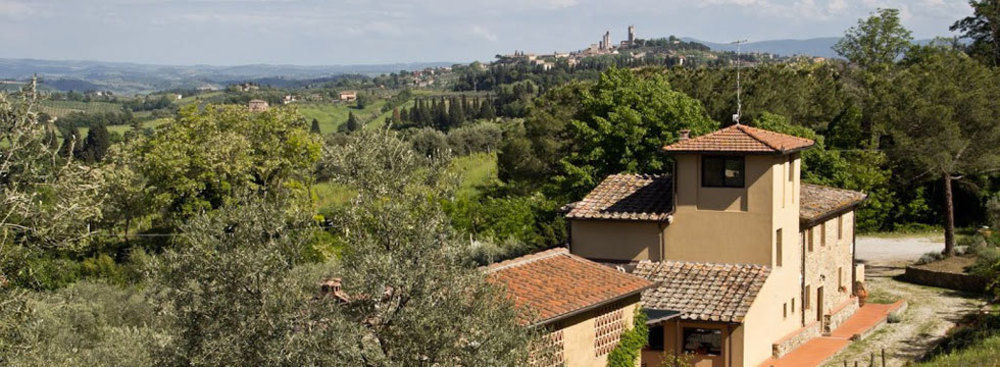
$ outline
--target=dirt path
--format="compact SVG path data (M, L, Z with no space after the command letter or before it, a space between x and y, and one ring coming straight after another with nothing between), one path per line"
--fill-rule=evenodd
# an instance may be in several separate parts
M902 273L906 264L918 258L924 253L941 250L941 243L931 238L857 238L857 256L866 262L866 285L871 295L869 301L882 303L902 298L908 300L909 306L902 316L901 322L886 325L862 341L853 343L844 351L833 358L827 366L843 366L844 360L852 367L855 360L862 366L868 366L870 352L878 355L884 347L888 366L900 366L921 356L928 350L965 314L978 310L985 302L975 296L945 289L916 285L899 281L893 278Z

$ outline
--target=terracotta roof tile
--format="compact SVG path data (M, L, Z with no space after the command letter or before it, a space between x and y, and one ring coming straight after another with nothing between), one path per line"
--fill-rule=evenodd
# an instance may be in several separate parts
M800 198L800 221L807 224L813 222L824 219L826 217L858 205L866 199L867 195L861 192L818 185L802 183L801 187Z
M671 178L667 175L618 174L609 176L604 180L582 200L574 204L567 217L571 219L608 219L662 221L666 220L673 211L672 185Z
M708 321L741 322L770 273L770 268L762 265L697 263L673 261L656 262L642 261L635 269L634 274L655 282L656 286L643 291L642 300L646 309L677 311L682 319Z
M525 323L534 324L550 322L561 317L586 308L604 304L638 292L652 285L645 279L616 270L568 253L565 248L557 248L491 265L486 268L488 280L505 286L516 306L525 310Z
M733 125L705 135L680 141L663 147L665 151L673 153L696 152L716 152L785 154L810 147L814 144L813 140L751 127L744 125Z

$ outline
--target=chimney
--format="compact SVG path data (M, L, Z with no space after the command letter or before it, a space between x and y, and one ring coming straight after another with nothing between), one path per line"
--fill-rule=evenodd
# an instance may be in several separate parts
M684 129L679 131L680 135L679 140L680 141L688 140L690 138L689 133L690 135L690 130L688 129Z

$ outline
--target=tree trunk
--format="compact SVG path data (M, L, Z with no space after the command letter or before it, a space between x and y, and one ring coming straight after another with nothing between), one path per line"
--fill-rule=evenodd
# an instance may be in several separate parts
M944 256L950 256L954 255L955 239L954 233L955 229L954 216L954 207L952 189L952 178L950 173L945 173L943 177L944 181L944 185L945 231L945 248L943 252Z

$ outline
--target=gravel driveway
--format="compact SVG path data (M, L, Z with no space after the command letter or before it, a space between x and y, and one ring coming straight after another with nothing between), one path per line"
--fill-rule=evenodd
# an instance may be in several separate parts
M879 353L885 348L888 366L903 366L921 356L938 342L942 336L957 323L963 315L977 311L984 305L984 301L974 295L938 288L916 285L899 281L895 277L903 272L905 266L928 252L939 252L943 250L943 238L939 235L899 237L857 237L857 258L866 262L866 285L873 299L888 302L903 298L908 301L909 306L903 315L901 322L885 325L864 340L854 343L827 363L827 367L841 367L845 361L850 366L856 362L867 367L871 353Z
M934 236L899 237L890 238L876 237L865 237L859 236L856 240L856 258L870 265L894 265L900 262L912 262L929 252L941 252L944 246L942 237Z

